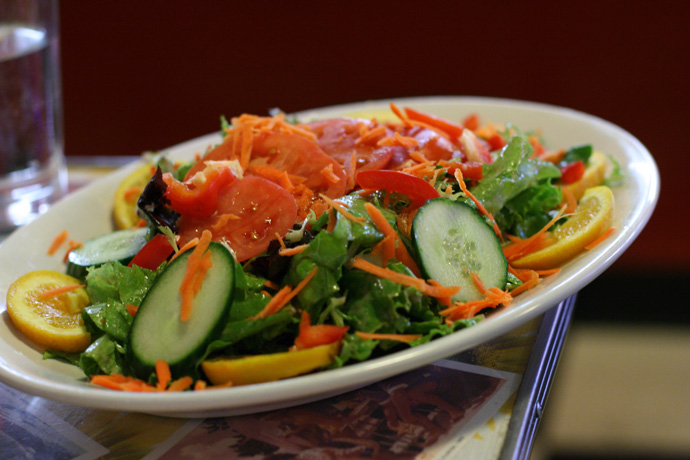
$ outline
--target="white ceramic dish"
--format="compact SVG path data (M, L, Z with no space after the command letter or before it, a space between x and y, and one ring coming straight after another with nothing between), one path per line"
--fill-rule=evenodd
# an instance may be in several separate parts
M569 109L519 101L471 97L430 97L393 100L400 107L409 106L453 120L460 120L470 113L478 113L483 121L510 122L525 130L540 129L548 147L558 148L590 143L597 149L612 155L619 161L626 175L626 183L614 190L616 204L614 221L617 231L603 243L567 264L560 273L549 278L538 287L518 297L510 307L496 312L480 324L421 346L355 365L282 381L212 391L165 394L134 394L107 390L89 385L78 368L53 360L42 360L42 353L15 331L6 312L5 300L8 287L16 278L29 271L39 269L65 270L58 258L45 255L47 247L59 230L68 229L71 238L82 241L111 231L111 207L114 190L121 180L139 165L130 165L64 199L33 223L16 231L0 247L0 259L3 268L0 274L0 380L25 392L64 402L96 408L189 417L214 417L261 411L300 404L334 395L413 369L472 347L498 336L539 315L588 284L614 262L636 238L652 214L659 192L659 176L654 160L645 147L628 132L604 120ZM303 121L387 108L389 101L373 101L319 109L298 114ZM208 135L168 149L171 157L188 159L219 139L217 135Z

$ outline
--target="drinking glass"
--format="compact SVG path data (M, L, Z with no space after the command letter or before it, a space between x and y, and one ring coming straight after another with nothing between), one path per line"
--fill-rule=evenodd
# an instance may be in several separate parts
M66 192L66 172L63 150L60 72L58 48L58 9L57 0L0 0L0 232L7 232L34 219Z

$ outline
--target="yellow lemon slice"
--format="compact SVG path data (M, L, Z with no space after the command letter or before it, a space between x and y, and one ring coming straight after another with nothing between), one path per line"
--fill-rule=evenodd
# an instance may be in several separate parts
M349 113L344 116L354 118L369 119L376 118L377 121L381 123L388 122L398 122L399 118L389 109L378 109L374 110L367 110Z
M117 229L125 229L133 227L139 220L137 213L137 203L139 196L152 176L152 170L150 165L146 165L136 170L124 179L118 187L115 193L114 199L113 216Z
M221 358L202 362L202 369L210 381L216 385L232 382L232 385L244 385L272 381L292 377L309 372L332 363L339 348L340 343L334 343L301 350L228 359Z
M511 265L517 268L546 269L558 267L583 251L585 246L597 239L611 226L613 217L614 199L613 194L607 186L597 186L586 190L579 202L574 214L562 225L550 233L554 243L540 250L513 261Z
M578 181L568 185L564 185L563 188L570 189L576 201L580 200L586 190L599 185L602 184L605 178L607 169L608 161L605 155L597 151L593 151L591 155L586 169L582 177Z
M90 336L83 324L81 310L90 303L86 291L81 287L61 293L53 294L49 292L61 287L72 286L81 284L79 280L59 272L47 270L40 270L31 272L19 278L10 286L7 296L7 311L14 326L25 336L36 344L46 349L75 353L85 350L90 345Z

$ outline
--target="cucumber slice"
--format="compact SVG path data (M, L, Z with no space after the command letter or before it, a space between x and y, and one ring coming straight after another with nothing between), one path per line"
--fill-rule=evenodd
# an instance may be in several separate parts
M446 286L461 286L460 292L453 297L454 301L465 302L484 298L476 287L470 273L477 273L487 289L492 287L505 288L508 274L508 264L501 248L500 242L493 230L472 207L462 202L441 198L430 200L420 208L413 221L412 230L413 243L420 259L421 269L428 278L434 279Z
M85 242L83 246L70 252L68 257L67 274L76 278L85 279L88 267L99 266L110 261L117 261L126 265L146 243L150 235L149 228L138 228L133 230L129 229L117 231L94 238Z
M127 350L134 372L139 378L147 380L153 371L157 360L165 360L169 365L173 376L178 377L192 373L198 360L205 351L207 345L221 333L229 314L229 309L233 299L234 283L234 258L224 246L212 241L208 249L211 253L212 266L206 273L200 288L194 298L190 320L180 321L181 299L179 289L185 274L188 258L192 251L188 251L177 258L159 275L139 307L131 328Z

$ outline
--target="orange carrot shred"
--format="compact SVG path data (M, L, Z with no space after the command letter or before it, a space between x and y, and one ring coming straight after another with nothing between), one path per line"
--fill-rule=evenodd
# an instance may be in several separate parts
M616 229L616 227L611 227L605 231L602 235L590 243L583 247L587 250L591 250L598 245L611 235Z
M67 251L64 256L63 260L65 263L68 259L70 253L75 249L79 248L83 246L83 243L75 241L70 239L68 245L69 243L69 247Z
M50 246L47 252L48 255L54 255L62 244L67 240L69 235L67 230L64 230L58 234L53 241Z
M320 194L320 197L330 206L345 217L350 220L363 226L365 222L366 224L366 219L360 217L356 217L346 210L344 205L333 200L323 194Z
M501 241L505 241L502 234L492 214L488 212L481 202L469 191L466 185L460 168L458 168L454 171L454 175L464 194L473 201L481 213L487 217L492 223L492 227L495 233Z
M170 263L182 254L188 250L194 247L198 244L199 240L199 238L194 238L186 243L180 248L178 252L173 255L170 260Z
M569 187L561 187L561 191L566 205L566 213L570 214L575 212L577 206L577 202L571 188Z
M200 239L187 261L187 267L182 281L179 288L179 291L182 297L181 306L180 320L184 322L190 318L195 286L195 279L202 263L202 256L210 244L212 235L210 231L204 230Z
M170 368L167 362L163 360L157 360L155 364L155 369L158 382L156 387L160 390L165 390L170 382L172 378Z
M293 256L302 252L307 249L307 247L310 245L306 244L302 244L302 245L295 246L290 248L281 248L279 251L279 255L284 257L288 257Z
M483 282L477 273L471 272L470 274L475 285L479 291L480 293L485 294L486 292L486 288Z
M278 312L292 300L313 278L316 275L318 267L315 267L294 289L289 286L285 286L273 296L260 312L251 319L264 318Z
M38 297L43 298L52 297L84 287L84 285L80 284L73 284L59 287L38 293Z
M566 207L564 205L552 219L552 220L536 233L526 239L515 242L514 243L503 248L503 252L509 263L510 262L530 253L534 251L539 247L539 243L544 240L546 231L562 217Z
M326 179L327 180L332 183L336 183L340 181L341 180L333 171L333 165L334 164L330 163L328 165L320 170L321 175L323 175Z
M193 383L193 379L188 376L184 376L170 383L170 384L166 391L169 392L176 392L183 391L189 388Z

